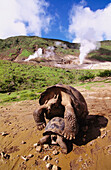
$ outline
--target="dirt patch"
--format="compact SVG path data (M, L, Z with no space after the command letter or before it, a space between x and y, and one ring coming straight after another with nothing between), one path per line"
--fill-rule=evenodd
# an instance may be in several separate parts
M111 62L107 61L102 62L95 59L93 59L93 60L89 58L90 59L84 59L84 60L83 64L80 64L79 58L78 56L70 55L58 56L60 55L55 55L55 56L50 58L44 59L42 61L42 59L38 61L38 59L33 59L28 61L27 63L31 63L38 64L45 66L58 67L58 68L73 69L111 69ZM20 61L23 62L23 61L24 60Z
M88 91L85 87L80 86L76 87L83 95L87 101L89 112L90 113L87 118L87 122L88 130L81 129L75 141L72 142L70 149L68 154L62 154L59 146L51 146L49 149L45 148L41 152L37 152L33 145L41 138L44 130L38 131L35 124L32 113L37 106L39 101L27 101L15 102L8 104L0 105L0 141L0 165L1 169L11 170L14 169L18 170L19 169L46 169L46 164L43 160L45 155L50 155L52 159L48 161L52 164L67 170L74 169L92 169L92 170L96 169L100 170L101 169L110 169L111 165L111 122L111 83L104 83L102 82L94 84ZM26 161L21 158L25 158L30 154L34 155ZM52 153L56 148L59 152L58 155L53 155ZM10 155L9 159L4 158L2 154L6 154ZM3 132L5 133L8 135L3 135Z

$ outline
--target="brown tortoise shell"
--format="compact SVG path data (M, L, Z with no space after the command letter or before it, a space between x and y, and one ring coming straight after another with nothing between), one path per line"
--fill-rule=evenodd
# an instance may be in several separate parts
M57 134L61 136L64 136L62 135L65 125L64 119L60 117L55 117L51 119L47 124L45 128L45 133L44 131L43 135L52 134L52 133Z

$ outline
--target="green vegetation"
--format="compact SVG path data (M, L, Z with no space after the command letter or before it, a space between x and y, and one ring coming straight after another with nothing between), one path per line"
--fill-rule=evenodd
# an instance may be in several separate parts
M64 41L54 39L50 39L42 38L34 36L17 36L15 37L11 37L4 40L0 39L0 58L10 60L8 59L13 60L13 58L16 58L19 54L20 58L21 59L26 58L31 54L33 54L36 47L41 48L46 48L50 46L54 46L55 48L55 53L60 55L67 54L79 54L79 44L73 43L71 43ZM56 42L60 42L60 46L56 45ZM20 51L21 49L21 53Z
M96 76L103 77L111 77L111 70L92 70L72 70L56 68L47 67L38 65L26 64L21 64L10 62L18 58L19 62L20 61L27 58L29 55L33 54L37 47L40 48L46 48L50 46L54 46L55 48L55 53L60 56L65 56L63 55L69 54L77 56L79 55L79 48L80 44L75 43L71 43L64 41L52 39L41 38L33 36L32 37L23 36L19 36L15 37L11 37L4 40L0 40L0 59L4 59L0 61L0 102L17 101L31 99L35 99L39 97L40 93L44 91L48 86L54 85L58 83L71 85L73 86L78 83L83 84L89 81L90 83ZM95 50L88 55L87 57L93 60L106 61L111 61L111 41L104 41L102 42L101 43L101 47L99 50ZM39 62L45 62L45 58L41 58ZM88 89L90 89L89 83L86 87ZM57 44L59 41L60 45L58 46ZM6 60L10 60L11 61L6 61Z
M64 84L68 84L73 85L81 82L81 83L87 80L91 81L94 77L99 76L111 76L111 71L107 70L106 71L90 70L69 70L57 68L46 67L44 66L21 64L10 62L11 61L0 60L0 102L15 101L17 101L29 99L37 99L40 95L40 93L44 91L48 86L54 85L58 83Z
M28 57L29 55L34 53L35 47L42 48L46 48L50 46L54 46L55 48L55 53L58 55L63 56L67 54L76 55L74 56L79 56L79 50L80 44L76 43L70 43L70 42L53 39L42 38L35 36L17 36L15 37L11 37L4 40L0 39L0 59L4 59L11 60L15 59L19 55L21 60ZM111 41L102 41L101 43L101 47L97 50L95 50L88 54L87 58L90 58L91 60L106 61L111 61ZM59 46L55 43L58 42L61 44ZM21 50L21 53L19 53L19 50Z
M103 70L105 71L101 71L98 75L98 76L103 77L111 77L111 70Z
M103 61L103 62L106 61L111 61L111 41L102 41L101 43L101 47L97 50L95 50L89 54L88 53L88 58L90 58L94 60Z
M29 57L30 54L31 56L31 52L30 52L25 49L24 49L20 55L22 57Z

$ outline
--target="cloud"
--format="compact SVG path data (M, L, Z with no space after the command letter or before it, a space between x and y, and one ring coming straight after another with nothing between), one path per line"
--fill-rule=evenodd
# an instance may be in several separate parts
M90 41L100 41L105 39L106 40L111 39L111 4L110 2L104 9L99 9L95 11L93 11L88 7L84 7L84 6L80 4L81 5L74 5L70 13L70 19L69 32L74 42L79 42L84 39L86 39Z
M0 1L0 38L6 38L11 36L24 35L32 35L41 36L42 32L42 31L47 32L49 31L51 19L52 19L50 15L48 13L47 9L49 5L45 0L6 0L2 0L4 1Z

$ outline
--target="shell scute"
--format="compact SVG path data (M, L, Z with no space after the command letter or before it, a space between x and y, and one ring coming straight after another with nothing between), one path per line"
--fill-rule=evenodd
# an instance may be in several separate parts
M44 135L48 133L55 133L59 135L62 135L63 129L64 131L65 124L64 119L60 117L55 117L49 121L46 126L45 130Z

